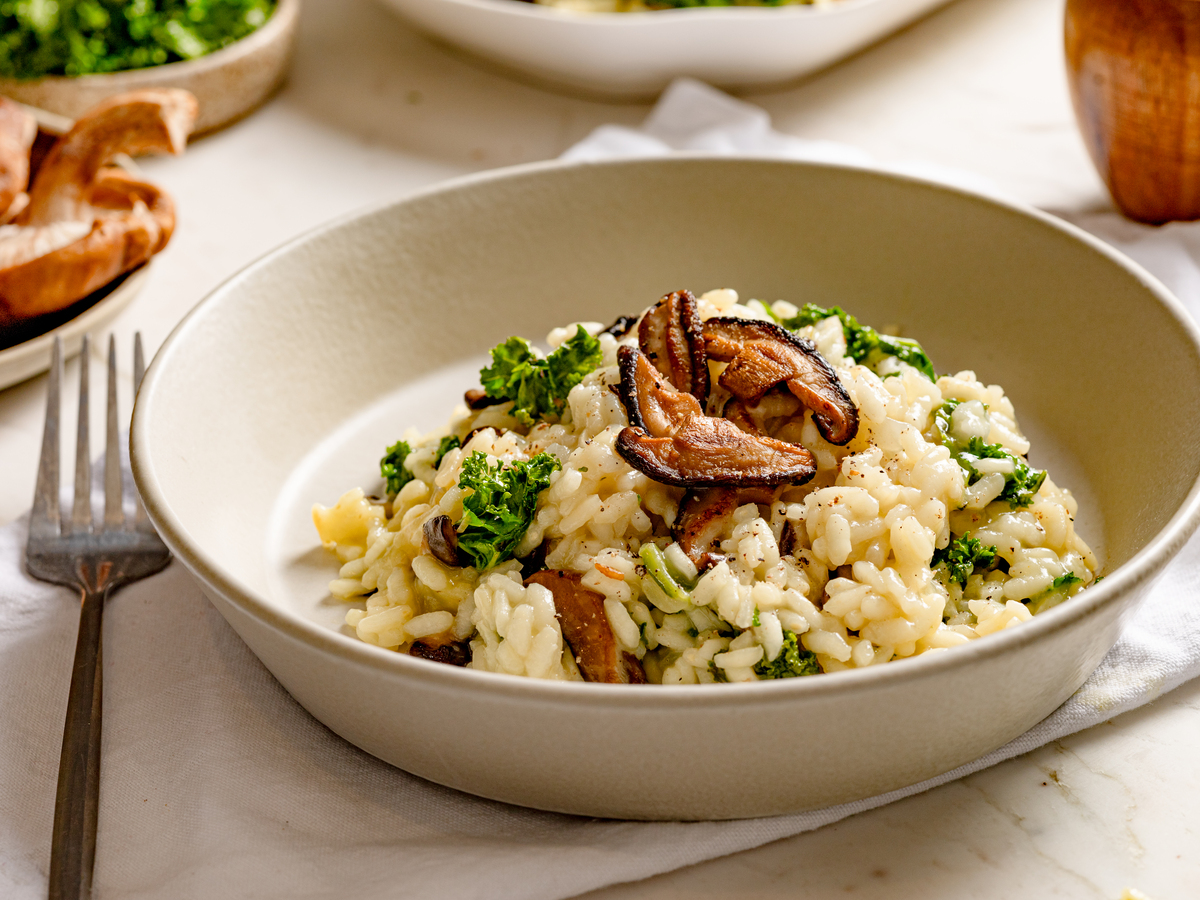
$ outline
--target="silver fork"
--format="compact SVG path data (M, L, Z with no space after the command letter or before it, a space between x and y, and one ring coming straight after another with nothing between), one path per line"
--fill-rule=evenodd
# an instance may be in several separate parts
M61 342L56 338L53 349L44 435L26 552L26 567L32 577L78 590L81 597L81 616L62 743L53 829L49 883L50 900L81 900L90 896L96 835L100 752L102 680L102 615L106 597L121 586L159 571L170 561L170 553L152 528L139 499L131 522L123 509L123 472L119 451L115 341L110 337L108 358L107 419L104 484L105 498L103 521L98 528L93 521L88 423L89 339L85 336L80 359L81 368L74 501L70 519L59 516L59 417L62 364ZM140 334L135 336L135 396L144 371Z

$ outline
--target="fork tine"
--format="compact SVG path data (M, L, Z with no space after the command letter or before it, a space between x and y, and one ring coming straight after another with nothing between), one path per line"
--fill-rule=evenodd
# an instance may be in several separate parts
M139 330L134 336L134 400L135 404L145 372L142 338ZM135 527L137 531L156 534L149 520L139 494L135 488L134 492L135 510Z
M90 357L90 336L85 334L83 339L80 356L80 380L76 452L75 491L72 518L72 532L89 532L92 528L90 443L89 438L89 379Z
M49 372L46 418L34 500L30 523L30 534L54 535L60 532L60 501L59 438L60 386L63 370L61 339L56 335L53 344L51 366Z
M134 392L135 400L144 376L145 370L142 340L140 330L134 334Z
M123 484L119 445L116 348L115 337L110 333L108 361L107 394L107 419L105 457L105 502L104 525L105 530L118 529L124 524L123 499Z

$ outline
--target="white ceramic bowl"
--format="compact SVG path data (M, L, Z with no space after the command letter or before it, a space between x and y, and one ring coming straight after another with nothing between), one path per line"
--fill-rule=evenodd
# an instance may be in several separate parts
M134 90L150 88L179 88L193 92L199 103L199 112L193 136L216 129L246 115L265 101L284 80L294 47L300 0L279 0L276 9L268 21L249 35L218 51L196 59L145 68L103 74L76 76L50 76L29 80L0 78L0 93L21 102L75 119L108 97Z
M313 231L250 266L201 302L168 339L150 368L133 416L134 473L153 522L223 615L292 695L319 720L368 752L430 780L502 801L589 815L646 818L719 818L770 815L861 798L937 775L1001 745L1049 714L1085 680L1116 638L1119 622L1198 523L1200 458L1193 417L1200 404L1200 353L1195 329L1175 299L1141 270L1085 234L1043 214L893 175L782 161L671 158L598 164L538 165L471 177ZM360 643L339 625L345 608L324 593L336 564L319 546L308 515L313 500L331 502L348 486L376 487L381 449L408 425L434 426L474 380L484 351L513 333L538 338L554 324L632 313L670 289L734 286L748 296L841 304L869 323L899 323L921 340L940 372L973 367L984 380L1005 385L1034 444L1033 460L1081 498L1080 531L1102 553L1106 580L1031 622L952 650L856 671L770 683L664 687L542 682L436 664Z
M791 80L823 68L867 46L949 0L842 0L822 6L695 8L637 13L580 13L511 0L383 0L389 6L427 32L490 61L545 82L564 85L594 95L629 98L654 96L674 77L691 76L723 88L747 88Z

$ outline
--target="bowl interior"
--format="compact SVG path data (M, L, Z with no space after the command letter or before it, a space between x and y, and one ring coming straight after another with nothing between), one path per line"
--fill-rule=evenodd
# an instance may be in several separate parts
M443 421L489 347L515 333L539 341L553 325L634 313L671 289L733 287L743 296L841 306L875 326L898 325L922 342L940 373L973 368L983 381L1003 384L1035 446L1030 459L1082 498L1081 530L1101 551L1106 573L1130 560L1176 515L1200 474L1200 449L1194 418L1177 412L1200 408L1200 352L1193 327L1164 289L1107 250L1045 217L959 192L884 174L791 162L675 158L566 166L536 166L473 178L322 228L277 251L224 284L181 325L153 365L136 412L134 444L139 483L196 565L213 568L260 603L336 630L342 607L323 603L323 585L334 570L318 546L307 511L313 501L331 503L346 486L377 487L377 457L411 424L429 428Z

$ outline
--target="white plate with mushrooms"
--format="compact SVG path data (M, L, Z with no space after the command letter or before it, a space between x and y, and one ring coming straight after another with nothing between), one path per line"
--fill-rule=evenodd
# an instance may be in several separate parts
M68 354L77 352L84 333L105 326L130 302L143 285L151 257L166 245L174 228L175 210L170 196L142 178L127 153L181 152L196 116L195 98L183 91L154 90L127 94L103 103L75 122L0 98L0 206L4 211L0 233L0 389L45 370L54 337L60 337Z
M1200 522L1200 451L1184 411L1200 406L1200 336L1181 305L1149 275L1092 237L1036 211L891 174L785 161L674 157L571 165L546 164L475 175L315 230L258 261L205 298L168 338L149 369L134 415L130 442L135 479L156 528L225 618L288 691L321 722L366 751L434 782L505 802L584 815L652 819L714 819L775 815L868 797L933 777L1001 746L1044 718L1080 686L1114 643L1123 617ZM640 301L686 286L737 286L748 296L842 305L871 322L902 322L943 372L976 367L981 378L1005 385L1044 464L1086 498L1087 540L1102 547L1104 581L1025 623L940 652L815 677L709 685L638 685L553 681L459 668L364 643L342 624L346 604L328 593L336 568L314 534L310 505L351 485L379 486L379 448L407 423L431 428L474 379L485 351L512 335L537 335L564 321L613 321ZM1113 378L1112 360L1136 355L1138 379ZM626 224L634 219L655 241L629 241ZM1095 316L1097 294L1126 316Z

